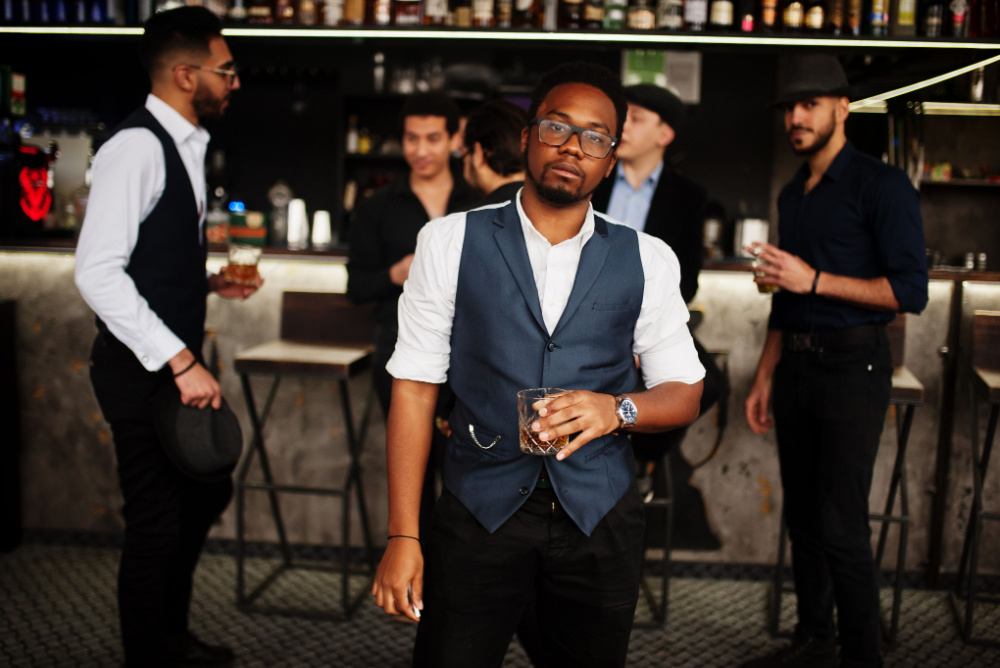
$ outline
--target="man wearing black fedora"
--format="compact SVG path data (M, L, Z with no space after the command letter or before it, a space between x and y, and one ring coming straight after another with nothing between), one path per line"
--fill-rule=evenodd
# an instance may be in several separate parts
M775 425L784 497L785 516L791 539L798 622L793 643L769 656L749 662L746 666L880 666L880 625L877 580L871 553L868 502L874 464L890 395L892 364L884 326L899 312L920 313L928 300L923 231L917 194L904 173L858 151L846 140L845 125L849 110L848 78L835 57L809 54L780 62L776 105L784 111L784 127L793 151L807 160L778 196L780 245L755 244L749 249L763 263L754 281L780 289L773 297L768 332L744 411L751 430L762 435ZM840 650L838 659L832 615L836 605ZM773 392L773 420L767 415Z
M147 22L141 44L142 57L153 87L143 107L133 112L99 150L94 161L92 190L77 249L75 276L80 293L97 315L98 334L91 355L91 378L97 400L112 430L124 507L125 535L118 577L118 603L126 666L225 665L235 660L232 650L202 642L187 629L193 574L207 533L232 497L230 474L241 449L240 427L222 399L219 383L205 367L202 352L207 296L210 291L228 298L247 298L260 285L233 285L221 274L206 276L204 161L209 135L200 122L221 117L240 82L218 19L203 7L185 7L156 14Z
M596 209L629 226L663 240L676 253L681 273L680 293L685 303L690 303L697 292L703 252L703 229L707 199L706 191L702 186L678 172L671 163L669 151L684 131L684 103L671 90L651 84L638 84L624 88L628 106L627 119L617 151L618 163L614 172L595 192L592 202ZM704 504L698 491L689 482L692 469L679 450L688 428L684 427L663 433L630 435L643 482L651 484L651 492L661 496L667 492L666 468L654 465L669 456L676 513L675 531L688 547L718 547L718 541L705 520ZM711 356L695 337L694 341L700 362L706 371L699 415L708 410L725 390L725 379ZM656 481L645 475L657 470ZM662 522L651 522L651 526L662 526ZM651 541L664 539L651 536Z

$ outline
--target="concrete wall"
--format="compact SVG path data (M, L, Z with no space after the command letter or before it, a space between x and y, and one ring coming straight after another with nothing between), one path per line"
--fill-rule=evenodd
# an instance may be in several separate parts
M0 298L18 300L19 366L24 434L22 467L26 527L117 532L121 526L113 446L89 385L87 360L94 331L92 316L72 285L73 257L68 253L0 253ZM758 438L746 428L742 407L765 333L769 297L758 294L746 272L705 271L695 305L706 313L697 335L710 350L727 350L732 390L726 435L718 455L694 473L690 481L704 497L708 522L722 543L718 551L679 553L678 558L731 562L771 563L775 559L781 492L773 435ZM288 378L282 383L266 435L276 479L309 485L340 484L346 474L347 457L335 384L316 380ZM937 349L946 342L948 310L954 282L934 279L927 311L907 324L906 366L926 385L926 405L917 410L910 443L908 465L912 524L908 546L907 569L918 571L926 557L937 443L942 369ZM243 304L210 297L208 326L217 331L224 391L250 433L244 402L231 363L236 351L277 337L282 290L343 291L347 273L338 261L265 258L260 268L267 282L261 292ZM960 389L945 534L944 569L955 569L969 508L970 484L967 391ZM285 497L282 504L292 541L331 544L340 538L339 507L334 499ZM377 406L363 458L365 485L374 536L384 536L386 515L383 422ZM872 495L873 508L881 508L895 451L893 412L889 412ZM712 446L717 408L694 425L682 449L689 462L702 459ZM276 538L263 496L258 493L248 500L249 538L270 541ZM970 282L963 293L966 317L975 308L1000 308L1000 286ZM989 533L982 554L984 569L1000 571L997 537ZM351 384L357 412L366 396L370 381L366 373ZM235 521L231 507L213 535L233 537ZM1000 500L1000 475L988 480L988 498ZM263 399L268 379L253 380L259 403ZM967 375L961 375L960 388L967 388ZM886 564L894 564L894 552L888 553ZM352 543L361 544L355 530Z

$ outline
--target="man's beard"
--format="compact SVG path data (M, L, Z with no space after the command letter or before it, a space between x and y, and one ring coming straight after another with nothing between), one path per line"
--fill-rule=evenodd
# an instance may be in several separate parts
M815 154L827 146L835 130L835 125L832 121L825 131L820 130L814 131L815 136L815 140L811 145L799 147L794 144L789 136L789 141L793 151L796 155L803 156L810 156Z
M192 103L196 114L199 120L212 120L221 118L224 113L225 104L228 99L228 95L220 98L213 97L209 91L202 89L196 91Z
M581 178L581 184L576 191L544 185L544 177L547 167L542 168L542 178L536 179L528 165L527 154L525 154L525 171L526 177L532 184L540 197L549 204L558 207L569 206L580 202L589 199L594 191L584 192Z

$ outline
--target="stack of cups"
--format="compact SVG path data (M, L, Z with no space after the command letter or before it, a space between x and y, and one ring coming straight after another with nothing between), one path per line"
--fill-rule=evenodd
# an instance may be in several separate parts
M308 248L309 242L309 227L305 203L302 199L297 198L291 200L288 206L287 229L287 247L291 250L304 250Z
M318 210L314 212L311 235L311 243L313 248L317 250L326 250L330 248L332 244L332 233L330 212L325 210Z

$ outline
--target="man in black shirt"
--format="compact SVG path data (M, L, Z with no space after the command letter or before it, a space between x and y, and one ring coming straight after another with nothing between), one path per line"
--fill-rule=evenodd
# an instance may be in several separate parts
M512 200L524 182L523 159L520 149L521 134L528 120L525 112L511 103L501 100L494 100L484 104L470 114L466 124L464 135L465 152L463 158L464 176L470 185L484 195L478 205L497 204Z
M394 349L397 330L396 307L413 258L418 232L427 221L454 212L473 208L478 197L463 181L452 174L449 159L452 151L459 146L458 124L459 110L448 98L437 94L419 94L407 99L402 110L403 153L410 170L406 178L398 178L359 204L352 226L348 267L348 298L357 303L377 303L376 335L373 365L373 381L381 405L387 416L391 390L391 379L384 368Z
M838 666L832 612L837 605L841 666L880 666L880 626L877 582L871 553L868 502L873 469L891 389L892 364L884 327L899 312L919 313L927 303L927 277L922 226L917 195L905 174L857 151L846 139L844 125L849 112L847 78L835 57L814 55L786 60L779 70L779 104L784 110L785 128L793 150L808 160L778 197L780 247L760 243L751 249L762 263L754 280L760 285L780 288L773 298L769 329L745 410L750 429L761 435L776 425L786 520L790 531L799 618L794 642L771 656L749 662L748 666ZM773 386L774 421L767 416Z

